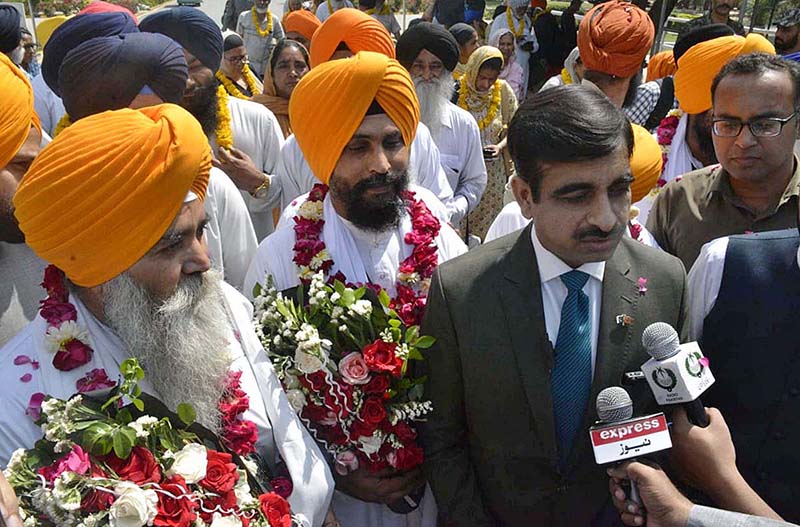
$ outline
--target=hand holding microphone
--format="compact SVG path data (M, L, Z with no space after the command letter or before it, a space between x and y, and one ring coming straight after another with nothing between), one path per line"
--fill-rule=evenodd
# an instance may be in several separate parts
M691 422L699 427L708 427L709 419L700 398L701 394L714 383L714 378L708 366L708 360L703 355L696 342L681 344L677 333L668 323L656 322L646 327L642 336L642 344L651 358L641 368L659 405L682 404Z

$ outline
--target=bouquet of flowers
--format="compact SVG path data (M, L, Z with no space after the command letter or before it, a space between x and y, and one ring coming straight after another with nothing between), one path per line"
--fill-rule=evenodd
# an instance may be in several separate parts
M177 418L183 423L172 423L169 417L156 417L146 414L144 396L137 384L145 375L134 358L121 364L121 380L102 402L81 394L66 400L44 398L36 416L45 436L30 450L19 449L14 453L4 473L17 495L25 527L44 526L71 527L142 527L146 525L160 527L291 527L296 524L287 501L274 492L255 493L251 491L252 468L235 455L208 447L189 428L195 419L194 410L187 404L178 405ZM122 408L123 399L132 403Z
M285 297L274 288L271 277L267 277L267 288L256 288L255 311L256 332L269 355L286 391L288 399L314 437L333 457L335 470L343 475L362 467L375 471L390 468L403 472L421 464L423 456L413 424L432 410L431 402L422 400L424 377L415 378L409 368L410 361L423 360L420 350L430 347L434 341L432 337L420 335L418 325L406 327L397 312L391 308L392 301L383 289L366 287L354 288L336 280L326 285L323 270L311 276L304 302ZM304 298L302 286L297 298Z

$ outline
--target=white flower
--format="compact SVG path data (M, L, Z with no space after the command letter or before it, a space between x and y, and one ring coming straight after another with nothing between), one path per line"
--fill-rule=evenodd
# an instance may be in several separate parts
M60 350L64 344L73 339L88 342L88 333L79 325L74 321L69 320L61 323L59 327L50 326L45 335L45 343L48 350L54 353Z
M68 511L76 511L80 509L81 503L81 495L76 485L76 477L73 473L65 472L54 481L53 495L56 505L63 510Z
M290 404L295 411L295 412L300 413L306 404L306 399L304 394L301 390L297 389L291 389L286 392L287 398Z
M4 472L7 478L9 473L15 472L19 470L22 466L22 464L26 457L26 450L23 448L19 448L13 452L6 468Z
M310 374L320 370L324 364L321 359L313 355L302 351L299 346L294 357L296 367L302 372L306 374Z
M337 302L341 299L341 295L337 292L335 292L331 294L330 300L332 303L336 303Z
M145 490L130 482L121 482L114 488L118 497L109 509L109 521L110 527L142 527L146 524L150 525L157 514L158 498L154 490Z
M377 453L380 449L383 443L383 439L382 438L377 431L371 436L360 436L358 439L361 449L365 454L370 455Z
M301 385L298 377L289 373L284 373L284 383L287 389L290 390L299 388Z
M241 527L242 523L240 519L235 515L223 516L218 513L214 513L212 523L211 521L210 527Z
M239 478L234 489L237 501L237 504L239 508L255 503L257 501L254 496L253 497L247 479L247 472L241 469L237 469L239 476Z
M149 435L149 429L158 422L158 419L149 415L145 415L140 417L136 420L132 422L128 425L136 431L137 438L146 439Z
M177 474L183 477L187 484L194 484L205 478L207 467L207 449L201 444L192 443L185 446L174 455L174 462L166 474L170 476Z
M369 317L372 312L372 304L370 301L361 299L363 300L357 300L350 308L351 311L355 313L364 317Z
M258 474L259 469L258 465L255 460L254 460L249 456L245 456L241 458L241 460L243 465L247 472L254 476Z
M318 220L322 218L323 214L323 201L315 201L307 200L298 208L298 215L302 218L313 220Z

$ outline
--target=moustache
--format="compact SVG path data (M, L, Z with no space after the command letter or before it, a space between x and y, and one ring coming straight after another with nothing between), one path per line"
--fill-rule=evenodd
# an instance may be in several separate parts
M353 190L358 193L360 193L373 188L396 184L404 178L404 173L400 172L389 172L381 174L377 174L359 182L355 185Z
M607 232L597 228L589 228L577 234L576 238L580 241L604 241L608 239L618 237L623 233L625 226L623 225L617 225L611 230Z

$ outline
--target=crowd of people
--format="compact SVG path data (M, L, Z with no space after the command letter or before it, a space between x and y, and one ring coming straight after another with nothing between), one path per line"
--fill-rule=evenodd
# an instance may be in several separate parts
M289 0L281 17L269 11L270 0L228 0L220 25L192 6L161 8L139 19L122 6L94 0L37 44L14 6L0 8L0 467L43 436L31 410L46 397L64 398L118 378L125 358L137 357L147 374L141 388L175 411L185 401L194 406L197 422L222 438L247 433L259 474L285 473L294 521L309 527L620 525L682 526L781 525L799 521L800 366L795 335L800 288L800 7L781 13L773 43L729 18L733 0L712 0L711 11L682 30L673 49L650 56L656 30L647 12L623 0L599 2L576 24L577 1L557 20L540 0L508 0L487 24L482 5L466 3L459 17L440 5L404 30L385 1L324 0L315 7ZM318 272L331 281L368 286L401 307L424 312L420 333L433 338L417 368L433 411L411 431L425 452L421 468L373 470L332 460L253 329L261 290L295 291ZM704 396L711 425L693 427L681 409L669 408L673 448L667 457L608 468L595 464L587 431L597 418L594 402L602 388L618 385L648 359L641 336L652 322L667 322L686 340L699 341L717 380ZM221 403L232 373L242 384L242 429L222 419ZM8 527L34 527L37 519L19 515L14 492L0 476L0 512ZM628 387L638 415L659 410L646 382ZM632 479L640 488L639 503L625 490Z

